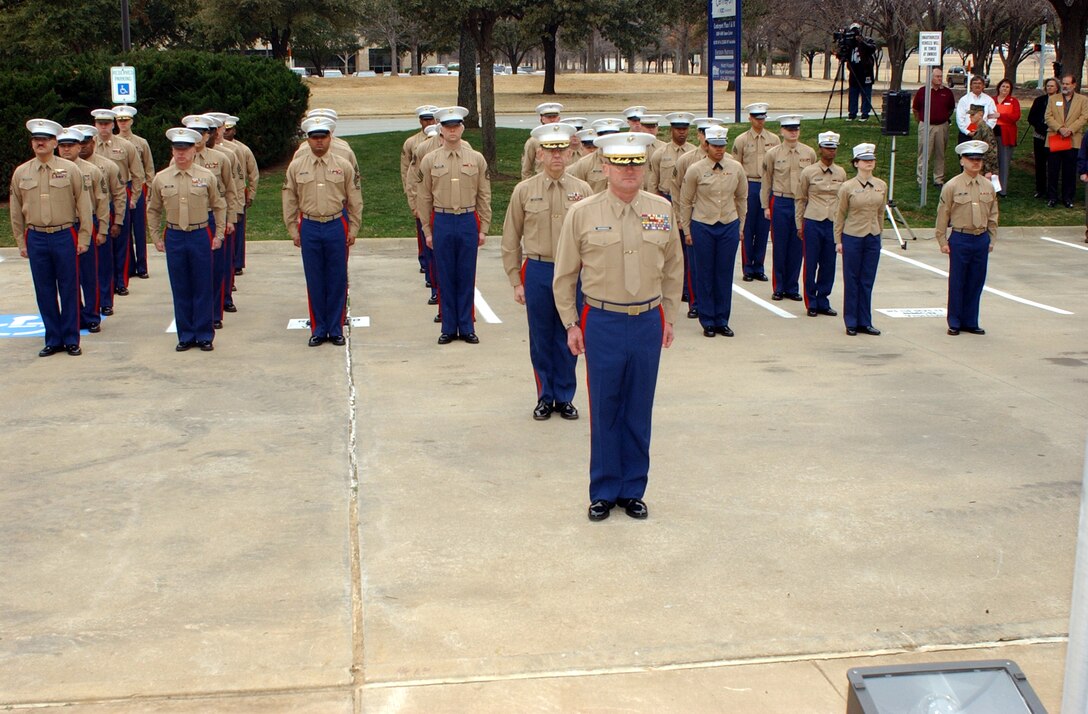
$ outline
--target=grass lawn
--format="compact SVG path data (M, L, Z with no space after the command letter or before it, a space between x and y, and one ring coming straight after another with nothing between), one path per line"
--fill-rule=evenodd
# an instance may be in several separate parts
M347 138L355 150L361 167L364 205L362 237L407 237L416 235L401 187L399 173L399 152L403 141L413 132L392 132ZM1034 188L1033 162L1030 141L1026 141L1016 148L1010 175L1009 197L1000 201L1001 225L1084 225L1084 210L1080 203L1073 209L1048 209L1044 202L1033 198ZM933 226L939 192L930 185L926 208L919 208L920 190L914 179L917 153L917 129L912 127L912 136L897 138L894 198L911 227L929 227ZM802 141L814 146L818 132L831 129L842 136L838 162L852 175L849 159L852 145L866 141L877 144L877 176L888 179L892 138L881 136L879 126L874 120L865 125L831 118L826 123L807 119L802 126ZM263 170L258 195L248 214L247 240L287 240L287 235L282 222L280 194L285 165ZM492 234L500 234L507 203L520 171L520 155L527 133L523 130L498 128L496 132L499 148L498 177L492 181L493 211ZM7 205L0 207L0 246L13 247ZM958 173L958 158L954 151L955 133L953 129L946 155L946 180ZM475 147L482 146L479 130L467 130L464 137ZM731 140L745 127L729 126Z

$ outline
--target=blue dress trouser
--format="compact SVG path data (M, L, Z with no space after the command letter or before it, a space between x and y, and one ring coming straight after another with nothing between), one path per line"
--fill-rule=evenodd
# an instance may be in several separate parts
M692 220L691 227L696 261L699 265L697 291L700 297L698 305L699 321L703 328L728 327L731 311L732 286L736 255L739 242L740 223L738 219L728 223L705 224Z
M653 404L660 361L664 314L660 307L636 316L602 310L586 305L580 315L584 339L591 427L590 479L589 499L614 502L619 499L641 499L647 487Z
M346 315L345 298L347 287L347 221L341 218L322 223L302 217L300 225L301 251L307 288L312 336L321 337L342 336L344 319Z
M829 298L834 284L837 259L832 220L817 220L804 219L803 249L804 253L804 296L806 309L824 310L831 308Z
M771 218L771 233L773 244L773 289L775 293L796 294L800 293L799 284L800 272L802 261L803 247L796 230L795 202L793 198L772 195L770 200Z
M228 240L225 235L219 249L212 249L212 277L213 313L215 322L222 321L224 313L225 295L224 291L225 287L224 281L229 260L227 259L228 251ZM217 228L214 217L210 217L208 226L214 235Z
M128 206L131 195L131 183L127 183L126 188L125 212L119 236L109 239L113 246L114 289L127 288L130 274L132 251L132 220L134 211Z
M429 262L427 254L428 249L426 243L426 239L422 229L422 223L419 218L415 218L416 225L417 245L417 259L421 270L429 277Z
M422 253L420 261L420 267L425 271L426 281L430 283L431 297L436 299L438 295L438 283L437 268L433 249L427 246L420 219L416 218L417 239L422 242Z
M98 228L106 232L106 238L104 244L100 246L92 244L90 249L96 251L97 257L98 283L98 294L100 309L114 306L114 267L113 238L109 236L109 229L114 223L114 213L111 201L110 212L110 221L108 226Z
M434 213L432 231L433 249L439 281L438 295L441 315L441 333L453 336L473 334L475 282L479 241L479 230L476 212L458 214Z
M845 327L853 329L872 326L871 298L880 256L881 240L880 235L852 236L844 233L842 237L843 253L843 291L844 295L843 312Z
M175 322L179 342L190 343L214 340L213 272L212 245L215 230L210 226L188 231L167 228L164 235L165 253L174 306Z
M233 256L233 267L235 270L244 269L245 265L246 247L245 243L246 229L246 214L244 210L240 215L236 227Z
M752 276L765 273L765 259L770 226L770 222L764 215L760 200L761 182L748 180L747 212L743 232L743 238L741 243L742 263L743 274Z
M979 327L979 315L981 295L984 287L988 264L990 238L987 231L977 236L952 230L948 241L951 251L949 255L949 280L947 314L948 327L954 329L975 329Z
M130 264L130 275L147 273L148 268L147 257L147 231L146 198L147 189L145 185L132 212L131 229L134 252Z
M53 233L46 233L29 229L26 234L26 242L32 277L38 306L45 330L45 346L60 348L66 345L79 345L79 321L80 317L79 274L77 262L77 231L75 227Z
M525 295L526 310L529 332L529 348L537 389L537 398L550 404L572 402L576 389L576 371L577 357L572 354L567 344L567 332L556 309L552 284L555 264L534 259L526 259L523 265L522 278Z
M79 273L79 279L82 295L82 301L80 317L80 327L85 328L101 321L100 310L98 275L98 251L95 242L98 234L99 226L97 217L92 217L93 227L90 246L87 251L78 255Z

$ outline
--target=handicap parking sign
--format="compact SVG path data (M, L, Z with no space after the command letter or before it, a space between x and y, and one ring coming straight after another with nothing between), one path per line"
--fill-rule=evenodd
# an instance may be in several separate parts
M43 337L45 333L44 324L39 315L0 315L0 337Z
M122 103L131 104L136 102L136 74L135 67L127 66L117 66L110 69L112 97L114 103Z

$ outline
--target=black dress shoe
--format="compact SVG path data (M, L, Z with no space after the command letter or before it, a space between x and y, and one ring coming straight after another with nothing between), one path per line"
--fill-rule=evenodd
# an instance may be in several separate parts
M751 282L755 279L753 275L748 274L744 274L742 278L744 282Z
M437 296L432 296L428 299L427 304L430 305L436 305L438 304L438 300Z
M110 305L105 307L101 308L101 314L104 316L112 316L114 313L114 309Z
M213 328L216 329L221 329L223 328L223 324L222 320L217 320L213 322Z
M436 323L441 323L442 319L440 314L438 314L434 317L433 322Z
M963 330L971 334L978 335L985 335L986 331L978 326L974 328L963 328Z
M136 277L142 279L149 279L149 275L146 271L144 272L136 273Z
M77 344L73 345L65 345L64 348L68 355L73 356L80 356L82 353L81 347Z
M240 276L244 274L244 269L242 268L237 268L233 271L235 276Z
M327 338L323 336L314 335L309 338L308 342L308 346L313 347L319 346L325 342Z
M857 335L857 329L848 327L846 329L846 334L850 336L854 336Z
M428 288L432 288L433 286L432 282L429 280L425 280L425 287Z
M551 404L543 399L540 399L532 412L534 420L541 421L549 419L552 413L553 409Z
M175 349L178 352L182 352L186 351L190 349L194 346L193 342L183 341L178 343Z
M784 299L785 295L784 293L780 292L774 292L772 295L772 300L776 301L780 301Z
M807 316L811 317L815 317L819 315L819 312L815 309L810 307L807 311Z
M593 501L588 510L588 518L592 521L601 521L608 518L611 510L615 506L612 502L601 500Z
M197 344L201 351L214 351L214 346L211 340L206 340L204 341L199 341Z
M717 333L717 334L728 337L733 337L735 333L727 326L720 326L714 329Z
M695 308L690 308L687 313L687 317L690 319L698 318L698 310Z
M426 269L424 267L420 267L419 269L419 273L424 274L426 273Z
M232 285L231 288L231 292L235 292L237 291L237 287L236 285Z
M237 313L237 306L232 303L224 305L224 311L231 313Z
M554 404L553 410L559 413L563 419L571 420L575 420L579 418L579 414L578 411L571 402L558 402Z
M93 322L95 323L90 323L87 327L88 332L93 333L97 333L101 332L101 327L99 322Z
M956 336L960 334L960 330L956 328L948 328L947 333L948 335L952 336Z
M1072 202L1065 202L1064 205L1065 207L1070 209L1074 208L1074 203Z
M803 297L798 293L791 293L786 295L786 297L793 301L803 301Z
M437 341L438 344L443 345L453 342L455 336L445 333L441 333Z
M62 346L50 346L46 345L38 354L39 357L47 357L55 354L63 350L65 348Z
M328 341L335 346L344 346L346 343L346 338L342 335L329 336Z
M768 276L764 273L758 273L753 276L755 280L759 281L764 282L768 281Z
M880 330L870 325L871 326L863 326L858 328L858 331L864 334L873 336L877 336L881 334Z
M1047 203L1047 207L1050 208L1055 208L1057 204L1058 203L1054 200L1048 200Z
M129 290L125 287L117 287L114 291L116 295L126 296L129 294Z
M703 329L703 336L710 338L716 337L717 333L715 329L710 327L708 327Z
M640 499L618 499L617 504L625 509L628 516L637 519L644 519L648 517L648 510L646 504Z
M478 344L480 340L475 333L470 333L466 335L461 335L461 339L466 342L470 344Z
M831 308L825 308L827 309L818 310L819 314L830 316L838 316L838 312Z

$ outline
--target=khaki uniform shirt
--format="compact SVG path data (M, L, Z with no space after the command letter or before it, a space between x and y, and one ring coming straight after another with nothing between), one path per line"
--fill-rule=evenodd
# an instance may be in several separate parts
M581 158L567 169L568 174L587 183L590 187L590 193L600 193L607 189L607 178L602 167L603 159L598 150Z
M704 147L700 145L693 151L687 152L677 160L675 169L676 173L675 188L677 194L682 191L682 184L688 170L694 163L708 157Z
M84 247L89 247L92 227L92 207L90 195L83 190L83 176L76 164L53 155L47 163L34 158L18 166L13 173L9 190L10 196L10 217L13 235L20 250L26 251L26 232L31 226L48 227L79 223L77 242Z
M542 167L535 154L540 147L540 141L536 138L531 136L524 145L522 161L522 180L527 179L534 175L541 173ZM580 142L576 137L572 137L572 146L574 149L568 158L567 165L571 166L582 156L582 152Z
M119 134L125 139L132 143L137 152L138 158L143 169L144 179L144 186L149 186L155 174L154 160L148 141L142 137L131 133L127 135Z
M977 235L984 230L988 231L991 244L995 241L998 224L998 204L992 183L981 174L972 179L965 173L961 173L945 183L940 194L935 230L935 237L942 247L947 245L948 228Z
M197 151L193 161L194 165L201 166L211 171L217 180L217 187L226 202L226 212L224 218L229 224L238 221L235 211L237 204L237 198L235 192L235 179L231 171L229 160L222 152L205 147L203 150ZM169 165L174 166L173 159ZM217 222L216 231L220 227Z
M357 157L353 150L347 142L337 137L333 136L330 145L330 152L348 161L357 175L359 172ZM308 142L304 139L293 156L293 159L308 153L312 153Z
M592 194L589 184L565 172L558 180L551 179L545 172L517 184L511 195L504 222L501 246L503 266L513 288L522 284L521 273L523 255L553 262L561 228L569 207Z
M492 217L491 204L491 189L487 165L483 156L462 141L457 149L451 150L444 145L423 157L417 172L417 194L416 203L425 237L431 237L431 214L435 208L452 209L472 209L476 211L480 232L486 234L489 230Z
M245 199L249 200L253 199L256 193L260 178L259 168L256 161L255 156L251 149L245 144L237 139L229 140L228 145L234 146L240 150L239 154L242 158L242 166L246 184Z
M799 190L800 175L804 168L817 162L816 152L810 147L798 142L792 147L782 144L770 148L765 155L761 191L761 207L766 210L770 205L769 200L772 193L779 194L791 198L795 197Z
M306 152L294 159L287 169L282 190L282 206L284 222L292 239L299 239L300 214L323 218L339 214L346 208L348 216L347 238L354 239L358 234L361 224L361 214L363 205L358 175L347 160L332 152L331 148L323 157L317 157L311 152Z
M102 170L90 161L78 158L75 162L83 175L83 189L91 198L93 216L98 219L98 233L103 237L98 241L99 245L104 242L110 224L109 220L111 196L105 176Z
M441 146L441 140L439 136L425 137L417 143L413 150L412 158L409 167L409 176L405 191L408 205L416 213L416 196L419 183L416 179L419 165L425 155Z
M127 184L131 181L133 195L140 193L146 180L142 163L139 157L136 147L130 142L118 135L113 135L109 141L103 141L100 136L96 137L96 152L114 161L119 166L122 183Z
M834 237L837 244L842 242L842 234L858 237L873 235L880 236L883 228L884 212L887 200L887 184L881 179L874 177L863 183L855 176L843 183L839 190L837 206L834 221Z
M733 156L744 168L747 179L751 181L762 181L764 161L767 150L781 143L780 138L765 129L758 134L750 129L736 138L732 151Z
M239 220L245 209L245 174L240 149L229 142L223 141L217 141L213 148L226 156L230 165L230 171L233 183L235 203L233 207L228 205L228 211L233 210L235 214L235 220Z
M103 173L110 197L113 213L113 224L122 228L127 197L124 184L120 177L120 170L116 163L102 155L96 153L91 155L89 161L98 167Z
M413 155L415 147L422 141L427 138L423 131L421 130L410 136L403 142L400 157L400 170L402 185L402 189L407 197L409 194L410 174L409 172L413 164Z
M829 167L824 166L822 162L818 162L805 168L801 173L798 185L798 193L795 200L796 222L798 229L802 228L804 218L815 221L834 220L840 187L847 179L847 174L842 167L834 163Z
M647 153L647 167L644 173L644 177L643 181L642 190L650 191L652 193L656 193L656 190L651 189L651 171L650 166L654 152L667 146L667 142L655 138L654 142L646 147Z
M161 222L164 217L168 228L172 226L182 230L208 222L210 213L215 219L215 239L223 240L226 223L226 203L224 193L218 185L218 177L209 170L194 162L188 170L182 170L173 164L157 174L152 183L148 199L148 230L159 241L164 227Z
M680 227L689 235L692 220L712 226L717 223L727 224L739 219L743 225L747 211L748 184L742 165L727 154L720 160L720 168L715 170L716 163L708 157L692 164L685 173L679 195L674 198Z
M674 323L680 301L683 278L683 259L678 228L672 205L664 198L640 191L628 205L609 190L578 202L568 210L558 243L553 284L556 306L563 324L568 326L579 321L575 301L576 285L580 275L585 297L606 302L624 304L649 302L660 296L665 320ZM639 271L637 290L632 294L626 287L626 264L630 259Z
M650 176L649 185L650 192L671 196L679 188L676 184L679 178L676 174L676 163L683 154L694 150L694 146L688 143L679 146L674 142L670 142L665 146L656 150L648 163Z

